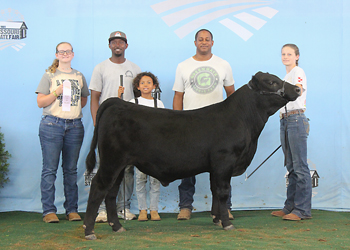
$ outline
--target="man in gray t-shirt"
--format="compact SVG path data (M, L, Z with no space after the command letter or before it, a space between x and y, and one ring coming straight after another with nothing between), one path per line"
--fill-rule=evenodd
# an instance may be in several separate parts
M118 31L110 33L109 43L109 47L112 53L111 57L97 65L94 70L91 79L89 87L91 91L91 115L95 126L97 110L102 102L111 97L118 97L118 90L121 85L120 80L120 76L123 75L124 100L128 101L134 98L132 83L133 78L139 73L141 73L141 69L135 64L125 58L125 51L128 47L127 39L125 33ZM130 199L133 191L134 181L133 175L134 173L134 166L127 166L124 173L124 178L120 187L124 187L124 182L125 180L125 212L124 209L124 192L121 192L124 188L120 188L117 201L117 210L119 217L124 218L124 212L126 220L131 220L136 218L136 216L130 212ZM96 222L107 222L107 216L105 206L104 204L100 206L99 214L96 219Z

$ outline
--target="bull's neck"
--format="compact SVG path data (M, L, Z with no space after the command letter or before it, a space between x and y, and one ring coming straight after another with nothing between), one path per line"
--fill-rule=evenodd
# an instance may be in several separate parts
M230 108L238 109L244 123L246 123L246 126L253 129L252 137L256 139L260 134L269 118L272 115L281 107L285 104L278 95L263 95L257 92L252 90L246 85L236 91L235 95L230 104L232 107Z

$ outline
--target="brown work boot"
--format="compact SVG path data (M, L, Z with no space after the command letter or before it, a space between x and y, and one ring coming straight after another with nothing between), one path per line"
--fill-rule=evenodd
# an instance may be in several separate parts
M191 210L187 208L182 208L184 209L180 209L180 213L178 215L177 220L189 220L191 217L191 212L192 212Z
M280 210L278 211L274 211L270 214L273 216L280 217L282 217L286 215L283 211L284 210Z
M81 221L81 218L78 213L74 212L71 213L66 216L66 220L67 219L70 221Z
M59 221L59 220L55 213L49 213L51 214L46 214L48 215L44 216L43 221L47 223L58 223Z
M292 213L289 214L285 215L281 218L284 220L298 221L302 219L298 216Z
M151 212L150 210L151 220L152 221L160 221L161 219L157 211L156 210L152 210Z
M140 210L139 216L138 217L138 221L147 221L148 219L147 215L147 211L145 210Z

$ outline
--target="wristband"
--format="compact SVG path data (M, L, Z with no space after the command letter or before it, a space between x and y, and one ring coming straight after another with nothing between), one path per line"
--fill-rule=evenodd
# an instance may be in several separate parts
M56 92L57 91L53 91L53 95L57 98L58 96Z

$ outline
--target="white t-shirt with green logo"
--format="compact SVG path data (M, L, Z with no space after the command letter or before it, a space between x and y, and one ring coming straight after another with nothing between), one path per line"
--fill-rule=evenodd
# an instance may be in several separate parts
M223 87L233 85L234 81L231 67L228 62L214 55L208 61L196 61L192 57L180 63L177 68L173 90L175 91L184 93L183 106L183 110L189 110L196 109L220 102L223 100Z

